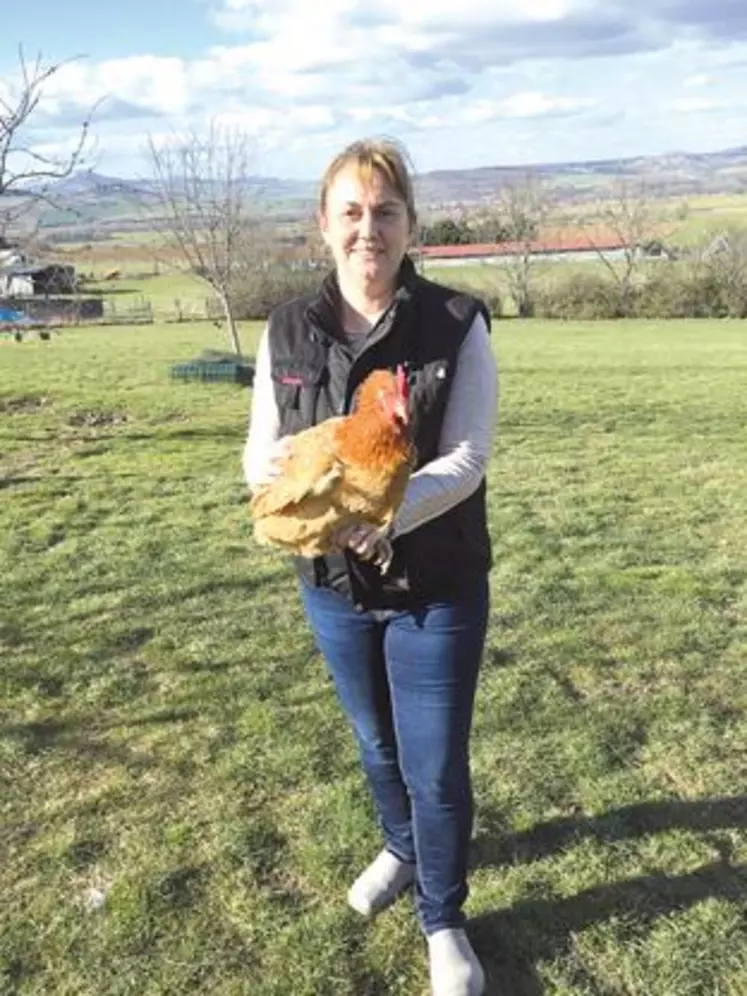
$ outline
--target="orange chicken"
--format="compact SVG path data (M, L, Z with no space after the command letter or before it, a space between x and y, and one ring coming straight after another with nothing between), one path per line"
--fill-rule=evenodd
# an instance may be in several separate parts
M258 488L251 501L255 538L259 544L277 546L299 555L310 557L339 552L335 537L340 531L357 524L366 523L384 532L391 524L402 501L414 461L414 451L410 440L407 379L400 366L395 374L388 370L374 370L358 388L354 412L345 416L332 417L289 438L288 451L279 464L280 474L271 482ZM382 558L389 559L391 549Z

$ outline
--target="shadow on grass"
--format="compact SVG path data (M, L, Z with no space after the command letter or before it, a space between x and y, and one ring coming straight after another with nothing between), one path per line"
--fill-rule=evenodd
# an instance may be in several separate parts
M246 436L246 427L243 423L226 425L219 427L196 426L178 429L167 429L168 423L161 421L148 426L148 431L122 429L114 432L108 428L102 429L97 425L84 425L74 427L80 431L73 431L71 426L66 435L66 442L108 441L106 440L144 442L176 440L218 440L243 441ZM50 443L59 440L59 428L55 427L47 430L28 434L14 433L12 437L14 442L41 443ZM72 477L74 481L80 478Z
M743 904L747 896L747 865L732 865L729 840L718 838L711 841L720 859L687 875L676 876L654 873L625 881L594 887L568 898L528 898L503 911L482 915L471 922L470 931L490 978L489 992L500 992L502 996L540 996L546 991L535 969L536 961L553 959L566 952L574 934L594 924L617 917L632 921L634 930L649 928L657 918L686 909L707 898L722 898ZM488 814L482 818L486 828L474 842L474 866L483 867L536 861L554 855L589 837L608 843L676 829L710 832L747 827L747 795L690 801L666 800L621 807L595 817L576 816L541 823L522 833L507 833L500 816Z
M192 721L200 716L199 707L168 707L133 717L119 717L109 720L78 716L68 719L49 719L25 723L8 723L0 726L0 738L6 738L20 742L28 754L38 754L51 749L61 748L89 756L94 759L108 760L129 766L148 767L156 763L155 759L141 752L136 752L122 745L102 741L97 738L107 731L115 728L149 726Z
M485 828L474 840L473 866L481 867L530 862L545 858L564 850L591 836L605 843L646 836L658 832L679 829L710 831L727 828L747 828L747 795L689 801L673 800L651 801L613 809L597 817L575 816L540 823L525 831L517 833L507 832L500 816L489 812L482 818Z
M246 436L246 427L242 424L224 426L215 428L198 426L176 430L164 428L165 423L159 423L152 426L151 431L97 431L93 426L93 431L82 434L79 441L104 441L111 440L127 442L166 442L170 440L211 441L216 440L223 441L230 440L243 441Z
M91 474L69 475L59 474L52 470L34 475L21 475L0 477L0 490L27 485L44 485L47 489L65 486L66 490L56 493L63 495L71 493L72 489L84 484L101 483L105 482L110 484L114 480L136 479L142 482L142 474L134 471L109 471L105 474Z
M511 909L483 915L471 921L469 932L484 964L489 982L486 992L510 996L542 996L547 992L534 967L538 961L556 958L568 950L575 934L595 924L620 916L629 922L635 915L634 930L647 929L659 918L687 909L707 898L723 898L742 904L747 896L747 865L734 866L718 861L681 876L651 874L620 882L594 887L569 898L559 899L528 899L517 903Z
M4 623L0 631L5 639L15 645L53 637L58 648L67 640L78 642L77 627L86 626L90 631L91 640L99 638L85 656L89 661L107 660L111 655L138 651L164 628L183 625L185 634L198 622L213 614L206 609L199 616L192 607L210 596L243 596L248 598L271 588L287 584L293 580L290 567L282 562L278 566L237 577L225 578L217 577L193 583L182 582L163 592L131 595L133 586L130 582L116 584L111 577L93 579L75 593L77 598L84 599L101 595L112 596L124 593L126 597L113 609L96 608L79 611L68 610L64 618L65 629L62 633L58 619L40 615ZM111 614L115 611L122 620L137 618L152 621L152 625L120 625L112 632ZM172 609L179 613L162 621L159 615ZM100 623L100 636L95 626L96 622Z

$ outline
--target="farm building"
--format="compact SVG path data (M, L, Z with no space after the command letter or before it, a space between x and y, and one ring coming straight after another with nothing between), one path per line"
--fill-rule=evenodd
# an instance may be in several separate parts
M76 276L74 266L54 263L35 265L12 265L0 270L0 296L12 298L74 293L76 289Z
M612 234L594 240L584 233L540 238L527 243L513 242L429 246L420 246L419 253L423 259L446 266L454 266L481 263L502 263L521 255L528 249L531 255L551 260L580 260L597 258L600 252L609 258L623 255L626 248L625 242Z
M0 272L10 268L27 265L29 261L26 255L16 247L12 246L0 238Z

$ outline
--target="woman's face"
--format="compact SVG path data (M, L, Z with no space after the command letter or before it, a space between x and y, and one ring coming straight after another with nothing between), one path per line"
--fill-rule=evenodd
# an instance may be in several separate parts
M333 255L339 275L346 282L357 285L363 293L379 293L393 288L401 262L410 243L411 227L406 203L394 189L390 187L380 172L375 170L369 182L363 183L354 165L339 171L327 192L325 208L319 218L322 235Z

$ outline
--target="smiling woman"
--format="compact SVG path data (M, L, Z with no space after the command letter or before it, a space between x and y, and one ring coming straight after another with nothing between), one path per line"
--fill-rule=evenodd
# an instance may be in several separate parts
M416 217L412 188L403 160L384 144L378 148L358 142L334 160L327 169L321 185L319 219L322 235L333 256L342 295L343 321L346 327L359 325L361 319L378 317L390 301L397 274L415 231Z
M357 389L374 369L407 369L406 418L417 457L392 527L380 532L370 514L334 537L341 554L295 558L306 615L353 730L383 832L384 848L348 889L349 904L364 916L378 913L413 883L422 929L427 936L433 996L477 996L484 991L483 970L465 934L463 906L467 896L467 860L472 821L469 744L473 703L488 618L491 547L486 521L484 474L492 440L497 393L496 365L488 337L488 316L477 300L420 277L408 255L416 225L415 204L404 151L392 142L358 141L332 160L321 182L318 223L335 265L315 296L290 302L273 311L258 351L250 429L244 456L246 480L259 499L269 491L287 493L292 467L283 475L287 438L350 411ZM326 451L306 454L308 465L335 466L337 475L365 481L373 456L369 449L344 450L333 431L314 435L325 440ZM301 492L336 501L321 474L308 480ZM380 540L392 545L385 569L372 562ZM302 516L300 499L288 505L287 516Z

